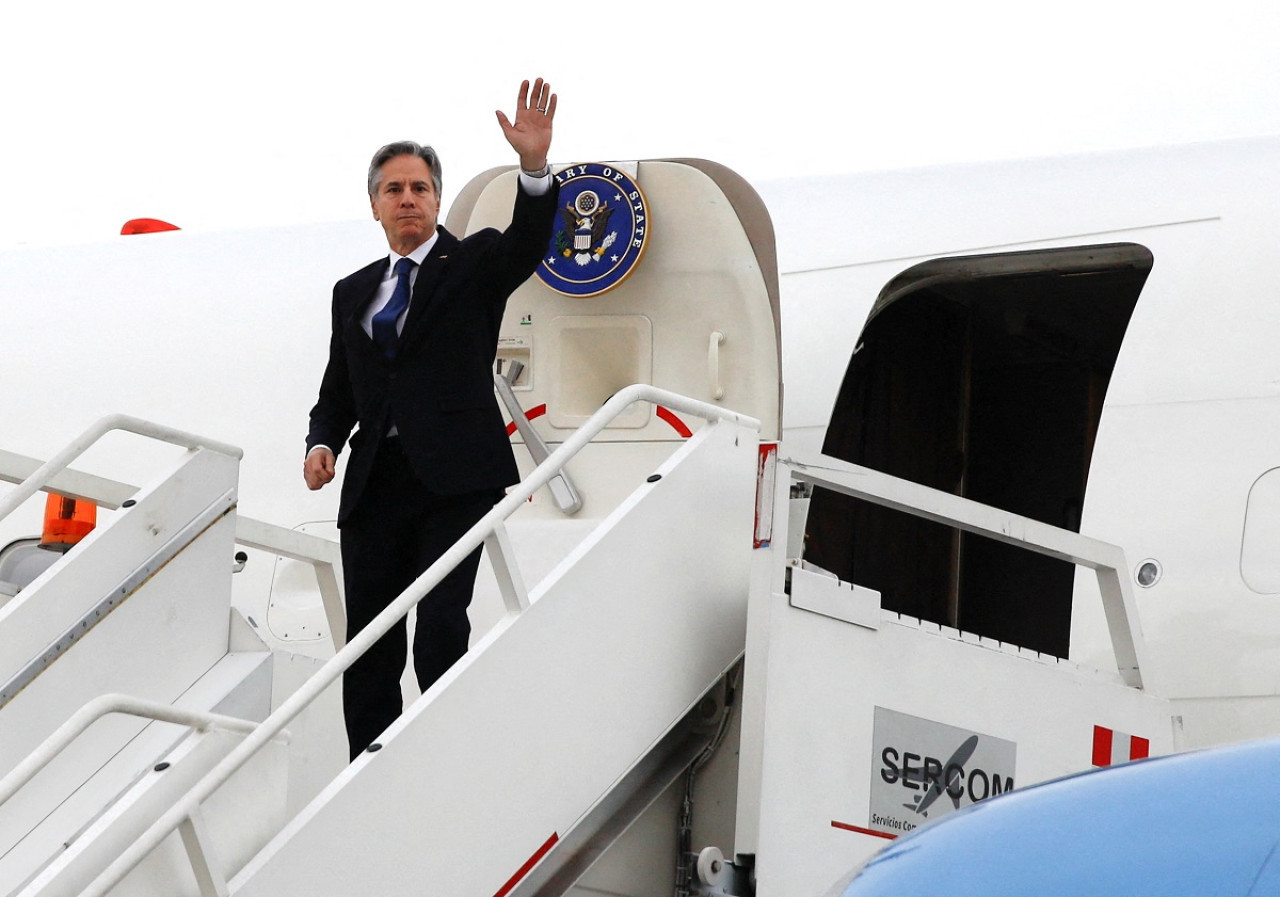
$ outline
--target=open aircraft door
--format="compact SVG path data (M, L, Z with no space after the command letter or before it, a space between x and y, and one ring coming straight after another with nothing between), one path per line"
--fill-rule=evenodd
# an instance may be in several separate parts
M849 868L888 840L963 807L1048 778L1174 750L1177 738L1169 701L1146 690L1142 675L1145 648L1123 551L1078 533L1089 459L1106 387L1126 326L1151 265L1151 253L1133 243L930 260L907 269L885 286L854 349L821 455L807 457L780 450L777 501L813 491L807 517L793 513L790 523L805 530L786 541L804 552L775 566L770 588L753 592L749 618L736 854L752 857L758 895L823 892ZM1067 659L1075 564L1097 573L1118 663L1096 670Z

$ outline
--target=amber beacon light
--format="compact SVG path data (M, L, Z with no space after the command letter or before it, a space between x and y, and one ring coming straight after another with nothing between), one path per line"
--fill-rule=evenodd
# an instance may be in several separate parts
M51 550L65 552L84 538L96 525L96 505L90 501L51 494L47 497L41 543L41 547Z

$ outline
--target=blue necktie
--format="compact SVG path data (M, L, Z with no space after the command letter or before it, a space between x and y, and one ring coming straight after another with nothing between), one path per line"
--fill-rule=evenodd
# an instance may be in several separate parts
M372 338L388 360L394 360L398 341L396 322L409 304L410 296L410 278L415 262L408 258L400 258L395 265L397 281L391 297L386 306L374 315L371 326Z

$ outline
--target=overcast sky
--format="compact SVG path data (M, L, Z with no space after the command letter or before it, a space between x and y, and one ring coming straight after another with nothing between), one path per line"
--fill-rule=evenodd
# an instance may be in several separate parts
M364 218L363 169L376 146L404 136L435 144L445 163L445 204L474 173L513 161L492 112L512 109L519 79L543 74L561 96L552 160L560 162L698 156L720 161L754 181L788 175L851 171L1280 133L1280 5L1273 0L1178 4L1163 0L1072 0L1063 4L1016 0L770 3L762 15L741 4L656 0L634 4L484 3L370 5L261 0L195 4L164 0L51 3L9 0L0 14L0 81L4 86L4 137L0 144L0 245L90 240L115 234L128 217L160 217L194 230Z

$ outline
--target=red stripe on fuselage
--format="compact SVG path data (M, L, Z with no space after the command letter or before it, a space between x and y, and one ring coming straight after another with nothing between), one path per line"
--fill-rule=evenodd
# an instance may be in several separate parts
M692 434L690 428L674 413L668 409L659 405L656 409L657 416L668 424L683 438L689 438ZM540 404L529 410L525 415L527 420L532 420L546 414L548 407L544 404ZM507 435L511 437L516 431L516 425L514 421L507 424Z
M529 410L525 415L527 420L532 420L545 414L547 409L546 404L541 404ZM510 436L516 432L516 423L513 421L507 424L507 435Z
M684 438L689 438L693 433L686 424L674 413L663 406L659 405L656 408L656 413L658 417L668 423L678 434Z

